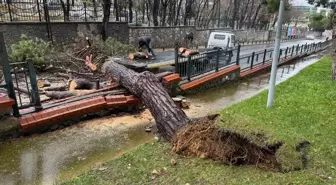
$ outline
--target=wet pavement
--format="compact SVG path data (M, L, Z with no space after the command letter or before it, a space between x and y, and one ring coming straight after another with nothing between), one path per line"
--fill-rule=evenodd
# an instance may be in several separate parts
M13 140L11 141L0 143L0 185L31 185L36 184L47 185L62 181L67 180L99 164L113 159L143 143L152 141L154 137L152 133L145 132L145 126L153 124L153 120L148 110L138 115L113 116L87 121L56 131ZM222 108L251 97L266 89L268 84L269 74L265 74L258 77L245 80L233 85L227 86L223 86L200 93L196 95L188 97L191 102L191 108L185 111L189 117L195 117L203 116L217 111ZM277 78L277 83L284 81L298 72L302 69L318 60L321 57L316 55L305 59L299 60L295 65L284 66L278 69Z
M159 66L162 66L174 64L175 59L174 58L174 51L170 49L166 51L156 52L156 55L155 60L136 60L135 63L142 63L146 64L149 68L155 68ZM248 54L252 54L252 52L261 52L265 50L266 49L273 49L274 47L274 43L270 44L263 45L247 46L242 46L240 54L240 58L241 57ZM289 41L281 43L281 49L285 49L288 47L296 46L299 45L316 43L326 41L324 40L326 39L322 38L321 39L309 40L297 40ZM234 52L233 55L232 62L236 61L236 52ZM244 64L247 62L243 61L240 63L244 66L240 66L243 68L247 65ZM204 51L206 49L199 49L200 51Z

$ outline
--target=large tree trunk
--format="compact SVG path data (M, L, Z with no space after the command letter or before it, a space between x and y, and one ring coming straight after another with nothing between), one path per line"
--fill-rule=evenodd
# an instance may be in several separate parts
M253 164L263 168L279 169L280 166L276 158L276 152L283 143L268 144L264 146L257 145L246 137L234 132L226 130L215 124L215 119L219 115L209 116L205 118L190 120L186 115L174 102L155 76L149 72L137 73L117 63L122 61L116 61L122 59L111 59L102 66L102 71L128 90L134 95L138 96L149 109L155 119L159 134L172 143L173 151L179 154L197 156L203 158L210 158L231 165L249 165Z
M156 77L156 76L149 72L137 73L117 63L119 61L114 61L110 58L102 67L102 71L109 76L119 83L128 90L134 95L138 96L149 109L154 118L155 118L157 127L160 134L166 139L170 142L174 138L178 130L185 125L190 121L186 115L174 102L171 98L168 93L160 83Z

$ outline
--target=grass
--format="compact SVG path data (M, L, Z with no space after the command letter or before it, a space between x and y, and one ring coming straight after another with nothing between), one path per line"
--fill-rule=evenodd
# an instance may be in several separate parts
M295 149L296 144L304 139L312 144L309 151L309 163L307 169L283 173L260 170L253 166L244 166L236 167L224 165L214 161L181 156L171 153L170 145L166 143L150 143L140 146L135 150L104 164L83 174L64 184L167 184L234 184L255 184L260 185L265 184L336 184L336 126L335 122L336 116L336 82L331 81L331 57L325 57L320 61L305 69L297 75L285 82L278 85L276 91L276 99L274 108L270 109L265 108L267 97L267 91L247 100L227 108L221 111L222 118L227 121L220 124L224 127L245 135L254 141L271 143L277 141L281 141L285 144L276 154L283 167L290 169L300 166L301 162ZM261 140L255 136L260 132L265 140ZM172 158L176 159L177 165L173 166L170 162ZM159 171L160 175L152 174L153 170Z

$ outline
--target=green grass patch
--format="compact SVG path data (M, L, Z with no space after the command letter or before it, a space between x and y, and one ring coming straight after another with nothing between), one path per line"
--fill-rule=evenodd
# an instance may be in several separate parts
M260 185L265 184L336 184L336 108L336 82L331 80L331 57L325 57L320 61L305 69L297 75L283 83L279 84L276 89L276 98L274 108L266 109L267 90L252 98L227 108L221 111L222 119L226 120L220 123L222 127L242 134L256 142L267 142L259 144L265 144L280 141L284 143L277 153L277 157L285 169L291 170L302 166L299 153L295 151L295 146L301 141L308 140L311 144L309 152L309 162L306 169L287 173L283 173L261 170L253 166L244 166L236 167L224 165L214 161L181 156L171 153L170 145L166 143L150 143L142 145L135 150L92 170L85 173L64 184L182 184L256 184ZM177 166L171 165L171 158L177 159ZM159 171L160 175L152 174L153 170Z

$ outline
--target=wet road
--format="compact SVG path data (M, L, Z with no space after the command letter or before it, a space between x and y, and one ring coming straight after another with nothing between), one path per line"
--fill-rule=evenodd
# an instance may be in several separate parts
M129 115L118 117L111 116L84 122L61 130L19 139L2 143L0 143L0 185L31 185L35 184L48 185L71 178L99 164L110 160L126 152L143 143L148 142L153 140L153 134L146 133L144 129L146 125L154 124L150 112L146 111L138 115ZM188 97L191 102L191 108L185 111L189 117L199 117L217 111L222 108L253 96L268 87L269 73L261 76L245 80L233 85L227 87L223 86L192 96ZM278 83L284 81L298 72L305 67L317 61L321 57L317 56L313 56L309 59L299 60L296 65L284 66L278 69L277 78Z

